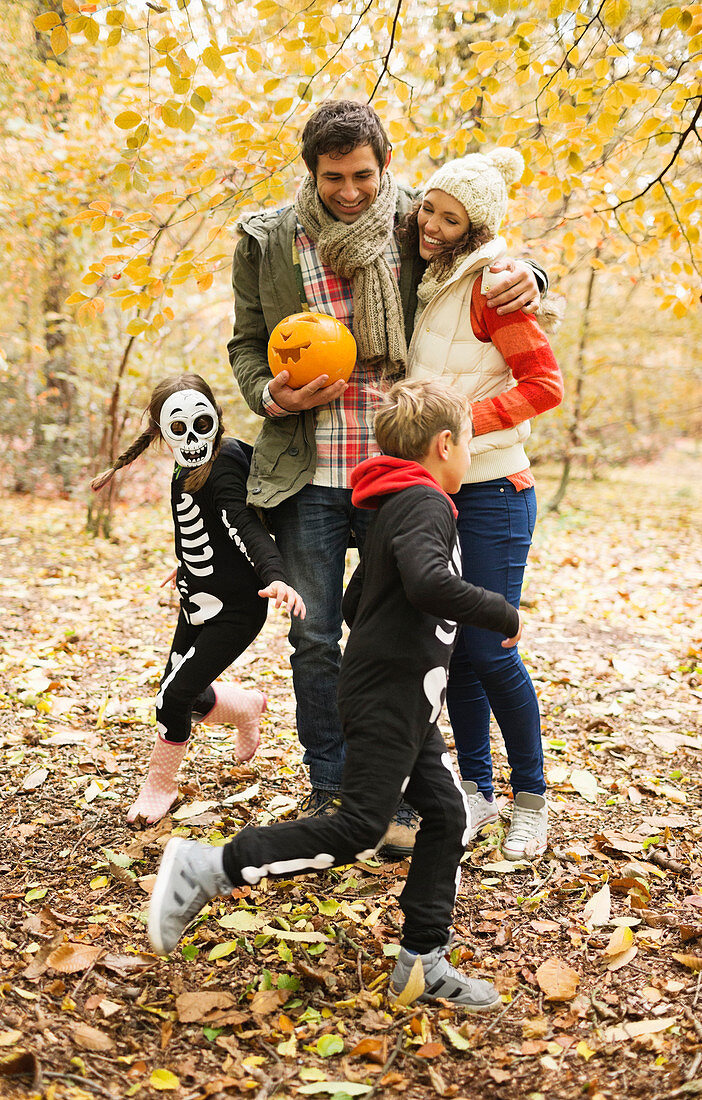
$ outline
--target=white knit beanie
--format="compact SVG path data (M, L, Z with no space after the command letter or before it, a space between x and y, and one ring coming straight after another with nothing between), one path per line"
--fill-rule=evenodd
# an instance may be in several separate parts
M509 185L521 179L524 169L524 160L520 153L510 148L499 147L486 154L472 154L446 163L435 172L426 183L423 190L424 196L433 189L440 189L455 198L464 207L473 227L486 226L495 236L506 213Z

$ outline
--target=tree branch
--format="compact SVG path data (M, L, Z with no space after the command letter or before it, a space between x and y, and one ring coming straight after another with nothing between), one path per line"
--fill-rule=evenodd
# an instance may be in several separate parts
M660 184L677 159L690 133L695 131L699 140L700 136L697 130L697 123L702 115L702 97L699 97L694 115L689 125L680 135L679 140L668 163L655 178L650 181L642 190L628 199L622 200L609 209L614 211L637 200L647 194L658 182Z
M339 54L362 21L364 17L373 5L374 0L368 0L365 6L360 13L356 21L346 35L345 35L337 49L330 55L322 66L311 76L299 98L304 100L306 94L310 88L313 82L336 57ZM280 134L283 123L277 133ZM288 115L285 122L292 116Z
M391 36L388 50L385 56L382 68L375 85L368 99L369 104L371 103L385 74L388 70L389 60L393 50L396 33L402 6L403 0L398 0L397 6L393 20Z

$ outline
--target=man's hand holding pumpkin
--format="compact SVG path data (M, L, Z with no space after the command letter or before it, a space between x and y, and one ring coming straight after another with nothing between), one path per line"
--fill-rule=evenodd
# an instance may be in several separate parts
M272 400L281 408L291 413L299 413L323 405L328 404L340 397L347 388L347 383L341 380L328 385L328 376L323 374L304 386L295 389L288 384L290 373L284 370L271 379L268 385L268 391Z

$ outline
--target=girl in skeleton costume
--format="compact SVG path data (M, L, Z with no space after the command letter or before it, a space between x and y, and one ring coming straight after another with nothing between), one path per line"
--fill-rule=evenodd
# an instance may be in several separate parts
M235 750L239 761L250 760L259 745L259 720L267 704L262 692L212 682L255 640L265 621L268 599L304 618L305 608L300 595L286 583L284 565L275 544L252 509L246 507L246 486L251 448L237 440L223 437L222 413L207 383L198 375L186 374L165 380L155 387L147 411L148 427L112 467L90 483L96 491L106 484L118 469L132 462L152 443L163 438L175 457L171 496L178 566L173 575L180 595L180 611L169 657L156 700L157 735L144 786L126 815L129 822L141 817L151 824L166 814L178 795L176 775L187 746L193 721L210 725L228 723L236 725Z

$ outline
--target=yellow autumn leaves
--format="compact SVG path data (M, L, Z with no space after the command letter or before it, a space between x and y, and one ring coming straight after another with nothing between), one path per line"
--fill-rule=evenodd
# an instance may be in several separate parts
M312 109L328 96L370 97L388 127L397 175L417 184L435 162L493 144L520 145L528 167L510 214L510 245L519 250L524 239L546 241L548 270L555 283L584 264L620 265L651 276L661 303L681 318L693 307L702 259L696 203L692 140L680 141L701 97L702 3L673 4L652 0L644 19L630 0L606 0L594 15L575 0L534 0L527 15L517 0L479 0L463 13L445 0L431 5L421 0L398 14L395 0L376 0L366 12L342 1L331 15L325 2L263 0L252 6L224 0L205 17L194 5L152 4L143 20L126 0L112 0L107 10L66 0L61 10L47 10L34 20L35 31L47 35L65 80L80 79L86 59L99 70L100 129L92 136L112 161L106 182L118 205L148 210L151 220L128 230L109 214L89 214L73 223L76 235L113 233L103 249L123 258L160 252L140 294L171 285L174 258L159 243L165 205L183 210L183 217L203 220L204 247L186 273L195 290L206 288L227 263L210 255L224 230L231 253L231 231L243 210L285 202L294 191L300 130ZM136 318L132 334L158 335L158 324ZM77 300L79 321L91 321L101 310ZM85 283L101 298L103 285L88 271ZM144 300L110 293L131 307ZM656 269L665 269L674 279L654 280ZM101 237L87 251L101 251Z

